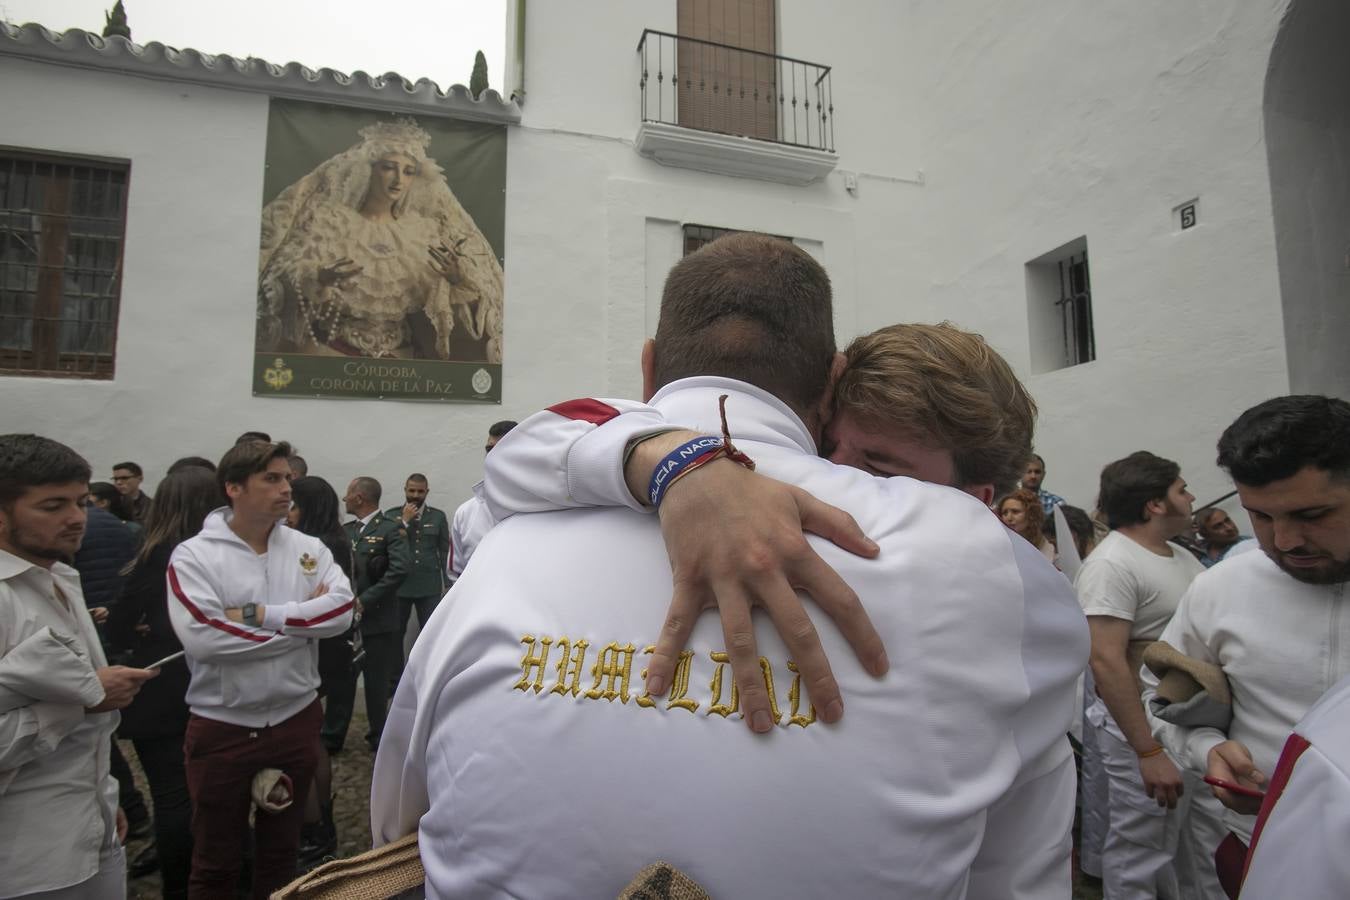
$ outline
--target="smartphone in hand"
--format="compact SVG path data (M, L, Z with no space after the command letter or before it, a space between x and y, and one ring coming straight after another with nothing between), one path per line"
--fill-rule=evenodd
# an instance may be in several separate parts
M1258 789L1238 784L1207 775L1202 779L1205 783L1231 792L1238 795L1255 799L1261 799L1265 798L1265 793Z

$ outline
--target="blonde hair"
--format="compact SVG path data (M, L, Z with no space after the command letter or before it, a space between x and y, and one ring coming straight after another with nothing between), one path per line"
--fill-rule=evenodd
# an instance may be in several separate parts
M945 322L937 325L896 324L855 339L846 350L847 366L836 387L835 399L839 411L846 411L866 425L899 431L952 454L958 485L994 484L996 496L1014 489L1030 455L1037 407L1006 361L979 335Z

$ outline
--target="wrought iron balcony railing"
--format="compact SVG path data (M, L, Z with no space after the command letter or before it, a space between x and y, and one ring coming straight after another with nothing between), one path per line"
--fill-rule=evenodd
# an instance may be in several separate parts
M831 67L768 53L647 29L637 45L641 66L641 121L665 123L698 130L746 136L755 139L833 152L834 147Z

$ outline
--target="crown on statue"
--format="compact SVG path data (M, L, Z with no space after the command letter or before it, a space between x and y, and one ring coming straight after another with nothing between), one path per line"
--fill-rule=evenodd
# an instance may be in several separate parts
M414 158L424 158L431 139L430 134L420 127L413 119L402 117L394 121L374 123L361 129L359 133L365 142L374 144L404 153Z

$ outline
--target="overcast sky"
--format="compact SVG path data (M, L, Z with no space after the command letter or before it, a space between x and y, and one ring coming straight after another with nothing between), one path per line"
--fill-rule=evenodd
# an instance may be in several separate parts
M402 0L396 3L373 3L360 0L123 0L134 42L142 44L158 41L177 48L241 57L254 56L279 64L295 61L313 69L325 67L349 73L359 69L377 75L392 71L412 80L427 77L442 87L469 82L476 51L482 49L488 62L490 87L501 91L506 0ZM0 0L0 19L13 23L37 22L56 32L76 27L99 34L114 0Z

